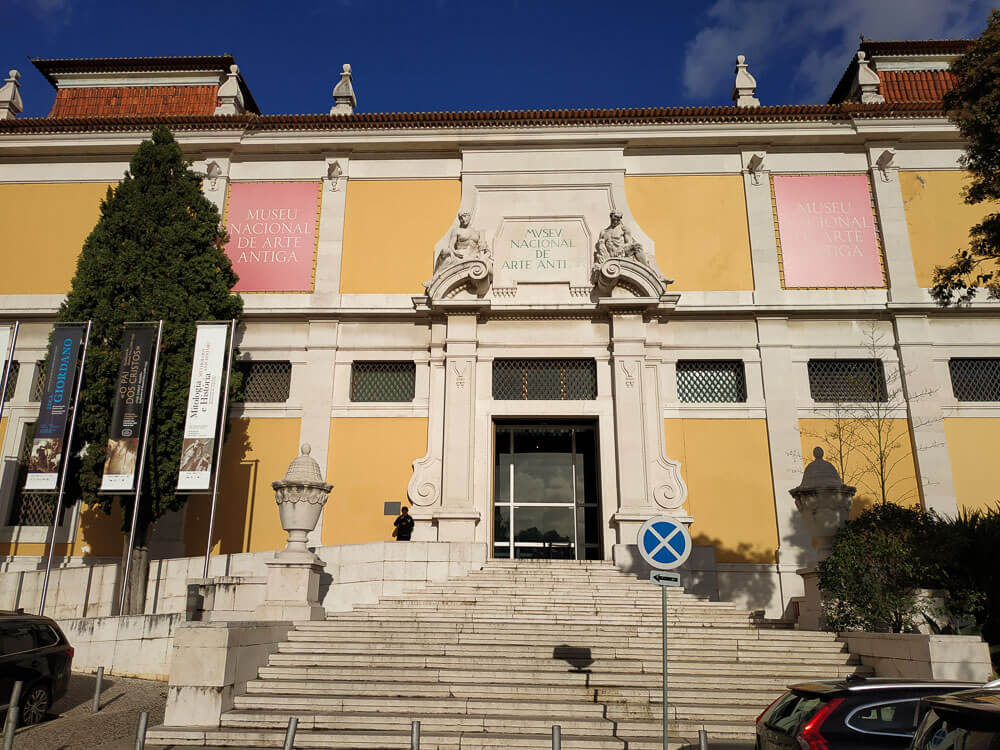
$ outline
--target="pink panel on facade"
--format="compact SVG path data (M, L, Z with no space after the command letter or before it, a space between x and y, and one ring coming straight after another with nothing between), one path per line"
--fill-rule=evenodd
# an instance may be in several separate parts
M789 287L884 287L884 282L867 175L811 175L807 176L774 176L773 180L784 274L784 286Z
M240 278L233 291L288 291L311 292L312 286L320 186L318 182L233 183L230 187L226 228L230 238L225 250Z

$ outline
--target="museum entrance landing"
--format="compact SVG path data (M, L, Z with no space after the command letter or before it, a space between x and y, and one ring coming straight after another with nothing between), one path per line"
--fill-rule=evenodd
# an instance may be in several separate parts
M596 460L596 425L559 423L495 423L493 557L499 558L542 559L602 559L600 533L601 518Z

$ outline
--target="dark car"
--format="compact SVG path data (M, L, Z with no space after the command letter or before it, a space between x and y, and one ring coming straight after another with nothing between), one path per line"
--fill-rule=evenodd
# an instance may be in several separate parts
M902 749L908 747L916 727L920 700L926 696L937 695L978 687L980 683L907 680L880 678L851 678L839 680L824 680L794 685L761 713L756 722L756 750L847 750Z
M927 698L921 701L922 719L910 746L911 750L997 750L1000 746L1000 692L996 689L980 689L952 693L947 695Z
M20 703L19 725L37 723L43 719L52 703L67 692L74 650L56 623L47 617L21 613L0 612L0 705L5 709L9 703L15 682L23 681Z

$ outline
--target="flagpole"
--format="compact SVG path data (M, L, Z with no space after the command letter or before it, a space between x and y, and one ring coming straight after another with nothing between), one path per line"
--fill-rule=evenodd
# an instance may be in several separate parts
M2 418L6 397L6 393L13 361L13 355L15 350L19 327L19 321L13 321L11 333L11 340L2 375L0 378L0 418Z
M207 541L203 569L203 578L208 578L210 557L213 540L218 489L220 481L222 448L228 422L229 389L235 337L236 319L230 320L229 343L225 372L225 380L222 395L222 406L217 437L214 473Z
M68 434L63 451L61 473L57 501L52 526L38 614L43 615L53 560L57 529L61 513L68 470L68 466L71 458L72 444L79 405L79 399L84 373L84 369L92 322L88 320L80 359L79 368Z
M154 349L152 368L149 384L148 396L142 442L142 447L140 454L132 514L129 539L124 565L118 611L120 616L125 615L124 607L128 588L128 582L134 543L136 532L144 473L145 461L148 450L148 439L151 423L158 363L162 334L163 322L161 319L158 323L156 342Z

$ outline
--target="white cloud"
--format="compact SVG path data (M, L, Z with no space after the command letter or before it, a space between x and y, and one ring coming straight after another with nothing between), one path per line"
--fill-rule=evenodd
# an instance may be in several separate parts
M812 0L755 0L738 4L735 0L716 0L706 12L706 22L686 48L683 82L687 95L707 103L721 103L728 100L736 54L745 54L758 81L758 96L767 104L767 73L775 74L785 68L784 76L792 79L795 96L805 102L825 102L857 47L860 33L870 39L891 40L967 37L978 35L984 27L991 3L984 0L843 0L830 4L820 4Z

